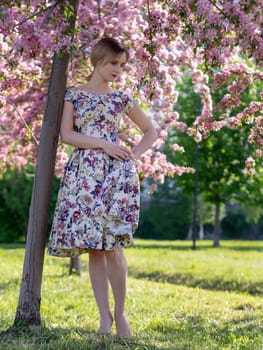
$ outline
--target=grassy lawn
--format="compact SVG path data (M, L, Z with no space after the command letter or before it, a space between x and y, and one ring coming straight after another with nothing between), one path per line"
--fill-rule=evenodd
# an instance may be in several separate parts
M88 255L81 256L82 276L68 275L69 259L63 259L46 256L42 288L42 302L41 306L42 326L34 329L5 332L13 323L17 304L24 252L24 246L0 245L0 332L0 350L36 349L47 350L100 350L104 349L115 350L208 350L212 349L263 350L263 242L239 241L221 241L221 248L212 248L212 243L207 241L197 242L198 247L195 251L191 250L191 241L146 241L137 239L135 248L125 249L130 271L128 285L127 312L134 335L132 339L126 340L115 336L101 337L97 336L98 318L97 310L89 281L87 265Z

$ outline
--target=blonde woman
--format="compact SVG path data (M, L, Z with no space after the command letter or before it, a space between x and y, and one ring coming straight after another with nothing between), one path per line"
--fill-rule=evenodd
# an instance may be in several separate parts
M84 253L89 253L89 268L90 278L100 315L99 334L109 334L115 320L117 336L131 337L131 330L125 314L125 306L127 271L126 259L124 255L123 248L133 244L133 235L138 225L139 211L139 181L135 162L153 143L157 137L156 131L150 120L140 108L132 96L124 91L114 90L111 85L120 75L129 57L127 49L120 43L112 38L102 38L94 47L91 53L92 73L85 85L77 87L67 87L65 95L65 99L60 132L62 141L75 147L73 152L68 161L61 181L48 248L48 253L55 256L68 257ZM126 114L139 128L144 133L139 143L132 150L118 143L118 130L120 120ZM114 314L110 311L108 291L110 283L112 289L115 303Z

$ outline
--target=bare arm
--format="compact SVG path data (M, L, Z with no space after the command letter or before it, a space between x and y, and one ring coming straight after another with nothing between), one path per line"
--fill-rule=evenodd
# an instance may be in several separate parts
M114 158L119 159L124 159L130 157L132 152L127 148L102 139L90 136L84 135L75 131L74 129L73 114L74 114L73 105L69 102L65 101L64 104L60 132L61 138L63 142L72 146L85 149L100 148Z
M143 153L151 147L154 142L158 137L157 131L156 130L152 122L151 121L141 109L138 105L135 105L132 109L128 114L129 118L136 124L143 133L143 136L141 140L132 150L132 154L133 154L135 158L139 158Z

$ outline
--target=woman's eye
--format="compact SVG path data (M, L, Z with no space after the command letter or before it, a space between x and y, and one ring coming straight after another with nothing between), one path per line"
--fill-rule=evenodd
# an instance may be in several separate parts
M121 65L119 62L115 61L111 61L110 63L115 66L117 65L121 66L119 67L123 69L125 65L125 63L121 63Z

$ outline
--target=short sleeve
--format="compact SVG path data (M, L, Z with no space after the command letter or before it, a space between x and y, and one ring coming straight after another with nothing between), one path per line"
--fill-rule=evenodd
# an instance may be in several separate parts
M125 113L129 113L133 107L137 104L137 102L133 96L127 93L124 93L123 98L124 107L124 111Z
M66 88L64 99L64 100L73 104L74 96L74 92L72 87L67 87L69 88Z

